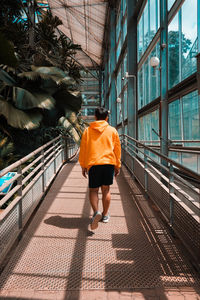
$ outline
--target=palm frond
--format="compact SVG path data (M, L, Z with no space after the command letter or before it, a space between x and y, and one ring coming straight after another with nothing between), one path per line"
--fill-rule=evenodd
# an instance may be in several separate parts
M41 92L37 93L32 93L25 89L18 87L14 87L13 90L13 99L18 109L26 110L34 108L41 108L50 109L54 107L55 102L54 98L47 94Z
M33 112L27 113L20 110L14 107L9 103L5 101L1 100L0 101L0 114L1 114L6 118L9 125L15 128L26 129L30 130L39 127L40 123L42 119L42 115L41 114L37 112Z
M65 128L69 134L79 146L80 144L80 136L77 131L75 127L74 128L73 124L71 124L67 118L63 117L62 116L59 120L59 124Z

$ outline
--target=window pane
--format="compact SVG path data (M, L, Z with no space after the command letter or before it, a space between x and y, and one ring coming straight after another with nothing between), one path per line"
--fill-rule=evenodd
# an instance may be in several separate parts
M121 92L121 81L122 83L121 76L121 68L120 66L117 76L117 98L120 94Z
M127 88L124 92L124 96L123 100L124 106L124 121L127 117Z
M188 0L186 1L185 1L182 7L182 80L186 78L190 75L196 72L196 56L198 52L197 47L197 0L191 1L192 0ZM190 12L189 14L187 13Z
M182 140L181 127L181 110L180 101L178 100L175 101L169 104L169 136L171 140Z
M124 43L127 33L127 18L126 18L123 25L123 41Z
M139 109L144 106L143 100L144 96L143 91L143 67L139 70L138 75L138 109Z
M150 70L150 101L152 101L158 97L159 95L160 97L160 72L159 68L154 69L153 67L149 66ZM160 58L159 43L157 43L157 44L153 51L151 52L150 57L156 56L156 57Z
M139 140L144 140L144 119L143 118L139 118L138 123L138 136Z
M176 0L168 0L168 10L170 10L175 1ZM190 0L190 1L191 1L192 0Z
M179 83L179 40L178 21L178 13L169 25L168 30L168 45L169 65L169 88L171 88L178 83Z
M149 29L148 14L148 5L146 4L144 11L144 52L148 46L149 42Z
M143 15L140 19L138 26L138 61L139 61L142 55L143 51Z
M149 60L147 59L144 65L144 95L145 93L144 100L144 105L148 104L150 102L149 91Z
M157 110L140 118L139 118L138 122L138 126L139 140L151 141L154 140L159 140L158 136L154 133L152 129L153 129L157 132L159 132L159 111Z
M187 95L182 98L183 104L183 126L184 140L200 140L200 111L198 95L197 91L196 91ZM192 147L195 144L191 144Z
M152 40L156 32L156 1L158 0L150 0L150 41Z

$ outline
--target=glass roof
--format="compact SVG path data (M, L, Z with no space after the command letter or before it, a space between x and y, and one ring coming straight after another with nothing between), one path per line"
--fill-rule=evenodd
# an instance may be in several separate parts
M62 20L63 24L59 28L65 35L71 39L73 43L81 45L83 51L78 51L75 57L79 63L86 67L92 68L96 68L101 65L102 57L102 47L104 35L104 31L106 18L106 13L108 8L108 4L109 0L48 0L48 1L52 14L58 16Z

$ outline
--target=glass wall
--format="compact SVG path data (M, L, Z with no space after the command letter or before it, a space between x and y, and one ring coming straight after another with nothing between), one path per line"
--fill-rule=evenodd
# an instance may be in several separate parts
M172 20L168 27L168 49L169 71L168 73L169 77L169 88L171 88L195 72L196 72L196 56L198 52L197 29L197 0L185 0L183 4L177 13Z
M138 72L138 109L139 109L146 105L155 99L160 96L160 72L159 68L153 69L154 68L150 66L150 58L153 56L157 56L159 59L160 55L160 47L158 42L155 47L146 60Z
M173 5L175 1L176 0L168 0L168 10L170 10Z
M81 114L83 118L89 121L94 119L94 112L96 107L100 105L100 90L99 81L96 77L100 76L98 71L89 70L91 71L89 72L81 71L81 73L83 81L81 84L80 88L82 93L83 104L82 105ZM90 117L93 116L93 118Z
M137 49L138 55L138 62L149 45L156 33L159 27L159 0L148 0L146 4L143 12L139 20L137 28L138 34L138 51Z
M169 104L169 138L172 140L180 140L184 141L191 140L200 140L200 96L198 96L198 92L194 91L176 100ZM186 146L197 146L197 143L192 143L188 142L183 144Z
M155 132L157 132L159 135L159 110L156 110L152 112L139 118L138 121L138 140L145 141L159 141L159 137L157 136Z

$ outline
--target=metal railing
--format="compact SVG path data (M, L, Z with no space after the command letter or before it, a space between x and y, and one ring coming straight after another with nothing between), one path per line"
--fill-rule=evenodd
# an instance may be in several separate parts
M196 173L180 164L152 149L146 146L142 143L124 134L120 136L122 145L122 161L141 185L147 194L159 208L161 213L167 221L172 231L176 233L193 257L200 270L200 190L191 183L180 176L181 172L183 172L198 182L200 182L200 176Z
M200 174L200 141L198 140L170 140L168 144L169 144L168 149L168 157L187 168L188 168L199 174ZM141 141L143 144L151 148L160 152L160 142L159 140L155 141Z
M77 152L78 146L69 138L63 138L59 136L31 153L22 159L19 160L0 172L0 179L11 171L14 176L11 179L5 182L0 188L0 264L20 234L34 210L40 201L63 164L65 162ZM4 191L11 185L13 186L5 194Z

